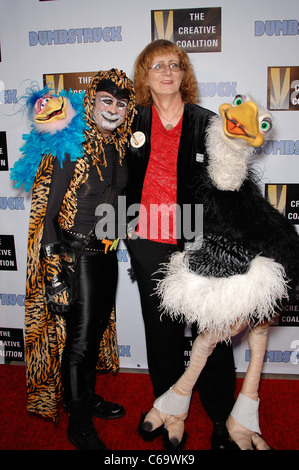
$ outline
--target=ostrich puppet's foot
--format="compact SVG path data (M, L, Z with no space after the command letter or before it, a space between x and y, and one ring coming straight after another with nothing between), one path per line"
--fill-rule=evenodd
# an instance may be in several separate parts
M188 415L188 411L191 395L187 396L182 396L177 394L171 389L156 400L152 409L148 412L139 428L140 433L142 437L148 440L152 439L162 432L164 433L165 446L168 448L177 449L182 449L186 436L184 429L184 422ZM175 409L175 414L171 413ZM181 410L181 414L177 412Z
M240 450L271 450L271 449L261 436L258 422L258 406L259 402L248 398L241 394L240 394L235 406L227 420L226 425L230 438L234 444L236 444ZM245 404L249 405L244 414ZM240 408L237 406L241 404Z
M226 423L230 438L239 448L241 450L271 450L271 449L261 436L257 433L249 430L237 421L230 415Z
M236 443L241 450L271 450L265 441L260 437L259 416L258 411L259 407L258 390L265 352L267 343L269 324L267 322L256 325L250 332L248 339L251 355L249 366L245 376L241 391L238 396L227 422L227 427L230 437L234 443Z
M217 342L217 338L210 334L201 333L193 343L189 366L177 382L166 392L155 400L153 407L150 412L146 415L142 427L151 433L160 428L164 425L166 437L166 443L170 444L169 447L180 449L182 448L186 437L184 430L184 422L188 415L188 413L193 387L206 363L207 359L212 352Z

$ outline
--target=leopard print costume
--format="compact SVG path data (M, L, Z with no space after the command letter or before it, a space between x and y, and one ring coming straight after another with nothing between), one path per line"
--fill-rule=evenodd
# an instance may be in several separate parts
M63 395L60 371L60 364L66 336L64 317L49 312L45 300L45 291L43 267L40 257L40 251L54 160L54 156L50 154L43 157L36 173L32 193L32 203L29 223L27 276L25 310L25 349L27 392L27 409L57 421L59 412L59 404ZM84 156L77 159L73 177L64 197L58 219L59 225L66 230L72 228L77 209L76 196L78 188L88 179L90 161L96 167L99 175L102 180L101 165L107 166L104 149L105 144L113 143L119 155L119 163L122 163L131 133L131 126L135 113L135 97L132 81L126 77L125 73L116 69L112 69L108 71L99 71L87 88L84 98L84 102L86 126L84 133L85 140L83 144ZM106 137L102 135L93 119L93 111L97 85L103 79L111 79L118 87L125 88L129 91L129 99L126 118L113 135ZM117 371L119 367L118 350L116 333L115 314L112 310L108 325L100 344L97 369L101 371Z
M59 406L63 393L60 372L60 363L66 335L64 318L48 311L45 299L45 293L44 276L40 254L41 243L49 193L54 159L53 155L45 155L42 160L38 169L33 187L31 210L29 222L27 275L25 310L25 350L27 393L27 407L28 411L37 413L57 421L59 413ZM100 345L97 368L101 371L109 371L116 372L119 366L115 319L115 315L112 311L108 325ZM62 227L67 228L72 225L76 209L75 195L78 188L87 178L87 158L82 158L77 161L72 181L64 199L59 217Z

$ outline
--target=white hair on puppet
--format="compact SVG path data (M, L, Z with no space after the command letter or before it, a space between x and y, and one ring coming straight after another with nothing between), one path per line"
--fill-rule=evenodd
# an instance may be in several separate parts
M257 146L249 140L244 140L237 135L228 137L224 131L222 118L216 114L211 120L207 130L206 143L207 152L209 156L208 168L208 172L214 184L220 190L227 191L232 191L239 190L248 172L248 167L249 161L254 153L253 147ZM258 107L258 112L259 130L263 137L263 141L269 140L272 135L272 124L273 118L270 112L255 101ZM267 129L263 129L262 124L264 121L271 122L271 126ZM242 95L242 99L246 102L253 101L251 97Z
M222 123L219 116L214 116L211 120L207 133L206 144L207 151L209 156L208 169L209 174L214 184L219 190L230 191L239 190L248 172L248 162L253 153L252 147L248 147L245 141L238 139L228 139L223 132Z
M169 262L163 269L165 276L157 285L157 292L161 299L161 310L172 318L184 320L189 324L197 324L199 333L203 331L215 332L219 334L219 340L226 340L231 338L231 328L245 323L249 323L253 318L258 321L270 320L275 315L278 301L288 297L287 292L288 288L283 266L271 259L260 256L256 256L250 263L249 271L244 274L239 274L224 278L202 276L190 270L187 252L178 252L173 254Z

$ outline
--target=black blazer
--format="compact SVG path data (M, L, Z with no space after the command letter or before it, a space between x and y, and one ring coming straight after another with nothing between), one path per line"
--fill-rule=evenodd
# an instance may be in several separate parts
M181 211L181 224L178 223L177 245L180 250L184 249L184 244L187 240L185 234L184 226L183 205L186 204L193 206L195 202L195 191L205 174L204 167L204 162L206 159L205 137L207 126L211 117L214 113L197 105L193 104L187 103L184 109L181 135L178 153L177 166L177 204ZM135 117L132 127L132 132L140 131L144 133L145 137L145 142L143 146L135 149L131 144L126 154L129 170L129 181L126 193L128 207L133 204L140 204L141 201L142 189L150 154L152 114L152 106L146 107L137 106L138 113Z

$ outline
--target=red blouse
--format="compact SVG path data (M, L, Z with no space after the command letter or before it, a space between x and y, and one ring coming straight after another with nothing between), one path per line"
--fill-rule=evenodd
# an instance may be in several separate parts
M139 218L139 224L136 232L140 237L163 243L176 243L176 212L177 190L177 158L182 126L182 117L175 127L167 131L161 121L157 111L153 104L152 111L151 152L143 185L142 195Z

